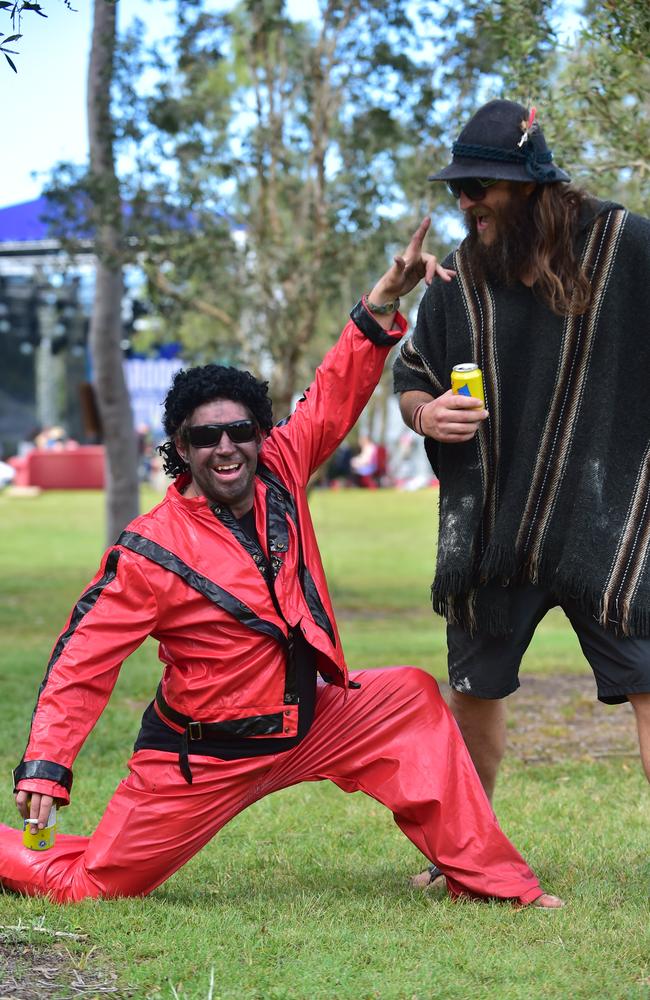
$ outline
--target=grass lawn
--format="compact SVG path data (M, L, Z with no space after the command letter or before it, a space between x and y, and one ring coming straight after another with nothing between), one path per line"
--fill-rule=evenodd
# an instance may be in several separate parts
M27 999L38 992L9 992L1 961L11 955L13 977L29 965L27 946L64 955L72 976L118 975L112 994L99 986L83 996L242 1000L409 1000L650 999L649 796L635 759L572 760L559 764L526 765L512 757L505 763L495 804L501 823L549 888L569 900L563 912L516 911L506 905L451 902L409 890L405 877L420 867L421 857L378 804L321 783L298 786L261 801L236 818L203 852L148 899L85 902L68 908L0 893L0 994ZM355 667L414 662L441 678L446 676L443 623L430 611L429 588L434 560L435 492L351 491L313 493L312 505L349 663ZM97 493L47 493L29 500L0 495L0 624L3 638L0 671L1 772L7 776L25 748L29 718L50 651L74 600L94 572L102 550L102 497ZM144 704L153 696L159 675L155 645L148 641L125 666L110 704L77 761L72 806L59 814L63 832L90 834L125 767ZM561 613L548 615L526 657L525 671L540 674L587 672L577 644ZM0 804L0 821L17 824L8 780ZM78 994L59 988L39 993L54 1000ZM76 936L57 937L39 927ZM157 499L147 493L143 506Z

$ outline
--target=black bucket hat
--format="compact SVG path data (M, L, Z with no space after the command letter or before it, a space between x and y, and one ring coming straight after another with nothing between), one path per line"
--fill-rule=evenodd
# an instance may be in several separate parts
M452 148L452 164L427 179L444 181L474 177L543 183L571 180L570 176L553 163L552 153L536 120L535 108L529 111L521 104L504 100L492 100L480 108L462 130Z

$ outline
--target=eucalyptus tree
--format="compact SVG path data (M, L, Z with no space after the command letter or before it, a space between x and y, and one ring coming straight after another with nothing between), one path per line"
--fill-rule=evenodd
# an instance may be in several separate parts
M431 65L421 52L435 25L434 4L422 5L417 14L406 0L321 0L319 18L309 23L290 20L282 0L248 0L225 13L210 12L201 3L180 3L171 67L168 52L158 60L159 82L137 119L146 123L139 145L140 191L161 199L192 225L186 229L181 224L156 245L149 241L145 254L152 296L167 327L198 358L217 355L246 364L270 378L279 413L286 409L325 340L337 331L343 302L368 284L369 276L384 266L388 247L402 239L414 216L397 169L425 140L430 143L437 129Z
M107 541L113 543L125 524L138 514L138 487L136 442L129 396L123 371L121 342L122 338L123 249L121 192L115 166L114 127L111 109L111 91L116 33L116 6L103 0L94 0L92 37L88 73L87 102L89 161L86 185L92 196L86 203L94 237L95 271L95 287L89 337L93 369L93 380L101 421L106 454L107 487L106 491Z

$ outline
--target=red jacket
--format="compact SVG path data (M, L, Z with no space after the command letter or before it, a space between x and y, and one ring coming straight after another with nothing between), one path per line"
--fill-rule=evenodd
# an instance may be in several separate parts
M107 703L124 660L150 635L159 641L159 656L163 664L162 695L171 709L197 721L230 724L239 735L295 736L299 707L292 702L293 682L287 667L288 626L298 626L317 653L317 668L337 685L347 686L346 668L306 497L306 486L313 471L330 456L356 422L379 379L387 353L407 328L405 320L397 315L398 331L388 336L364 308L358 305L335 346L329 351L292 415L272 430L262 447L255 483L254 510L258 537L273 571L279 615L262 572L228 508L211 508L203 497L185 498L180 491L189 480L180 476L154 510L135 519L105 555L97 575L80 598L54 648L39 695L23 760L14 773L15 787L69 799L74 759Z

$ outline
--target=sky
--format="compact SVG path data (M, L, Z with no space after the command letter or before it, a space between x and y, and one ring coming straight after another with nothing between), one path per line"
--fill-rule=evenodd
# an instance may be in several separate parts
M92 0L73 0L74 11L68 10L62 0L40 0L48 14L47 20L33 13L23 15L22 28L23 37L10 47L19 50L19 55L12 57L18 70L16 75L0 55L1 138L0 171L0 207L34 199L40 195L44 176L59 161L84 162L87 151L85 95L87 67L92 25ZM164 37L172 27L169 12L174 5L156 0L121 0L117 6L119 29L123 30L136 16L146 24L151 39ZM289 11L302 18L317 13L317 0L292 0L288 4ZM0 10L0 31L6 36L13 34L9 17ZM234 5L226 0L215 0L214 7L225 8Z
M0 207L35 199L41 194L44 177L58 161L85 162L87 153L85 94L87 66L91 34L92 0L73 0L76 11L69 11L62 0L41 0L49 14L46 20L33 13L24 15L22 25L23 37L15 44L20 54L14 58L19 73L14 73L0 55L0 90L2 113L0 121L2 150L0 157ZM173 27L169 13L174 5L156 0L121 0L118 4L118 24L122 30L137 16L144 22L151 39L165 37ZM303 19L317 16L319 0L288 0L287 6L291 16ZM13 34L9 17L0 10L0 31L6 35ZM573 20L571 9L575 7L576 0L567 0L565 7L565 27ZM233 6L235 0L212 0L212 7L222 9Z

